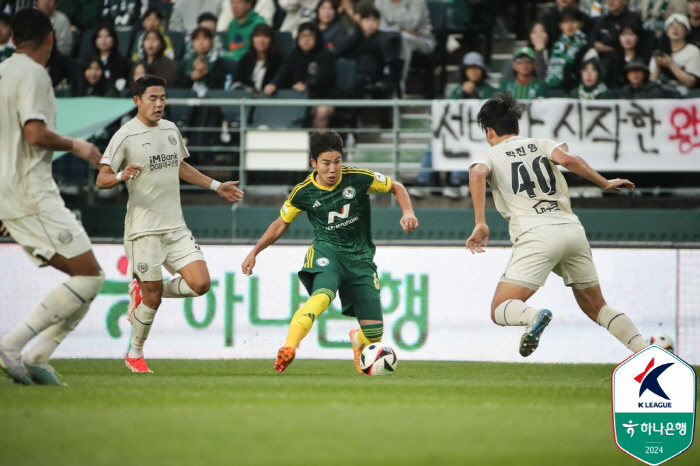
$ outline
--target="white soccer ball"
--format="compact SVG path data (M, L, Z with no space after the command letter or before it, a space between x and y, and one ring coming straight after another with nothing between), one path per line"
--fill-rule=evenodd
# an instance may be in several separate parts
M665 334L654 334L647 340L647 344L651 345L655 345L660 347L668 351L673 353L675 347L673 339L669 335Z
M394 373L397 363L397 358L393 349L388 345L381 343L371 343L362 350L360 361L360 366L362 371L367 375L388 375Z

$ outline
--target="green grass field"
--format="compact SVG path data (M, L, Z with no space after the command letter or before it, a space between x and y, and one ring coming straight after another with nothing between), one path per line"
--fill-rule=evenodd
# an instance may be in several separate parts
M56 360L53 364L71 386L69 388L16 386L8 379L0 378L0 466L41 465L204 465L432 465L642 465L618 449L613 440L610 401L610 365L538 365L460 362L399 362L396 375L370 378L356 373L351 361L297 360L284 374L276 374L269 360L232 360L210 361L152 360L149 365L156 374L131 374L120 360ZM697 443L667 465L700 465L700 448Z

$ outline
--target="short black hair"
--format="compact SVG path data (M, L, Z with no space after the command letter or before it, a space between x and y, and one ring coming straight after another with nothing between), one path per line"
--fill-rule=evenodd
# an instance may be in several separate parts
M196 27L192 32L190 37L193 42L198 36L202 35L209 39L210 41L214 41L214 36L211 30L207 28L203 27Z
M9 25L11 24L11 16L3 12L0 12L0 22L2 22Z
M39 47L44 41L49 34L53 32L53 27L48 16L39 10L34 8L23 8L14 14L10 22L10 26L13 32L13 36L14 40L17 45L27 44L34 48Z
M572 20L580 22L584 22L584 13L577 8L571 7L565 7L561 12L559 16L559 21L560 23L568 20Z
M309 142L311 157L313 160L317 160L320 155L327 152L339 152L342 156L343 148L343 141L339 134L336 131L331 130L323 132L318 131L311 134Z
M141 97L146 91L148 87L159 86L166 87L166 80L160 77L148 74L136 80L132 86L132 93L134 97L136 96Z
M518 134L519 130L519 120L522 115L522 109L515 99L507 92L499 93L494 94L482 107L477 116L477 122L480 128L486 133L487 128L492 128L498 136L510 134Z
M375 18L379 20L381 17L380 11L377 8L372 5L364 5L360 10L359 14L361 19L363 19L371 17Z
M211 21L218 22L218 19L216 15L210 12L203 12L205 13L200 14L197 19L197 24L199 24L204 21Z
M164 12L159 9L152 7L148 7L145 11L141 17L141 21L142 21L148 17L153 14L156 14L158 18L159 18L161 22L164 21Z

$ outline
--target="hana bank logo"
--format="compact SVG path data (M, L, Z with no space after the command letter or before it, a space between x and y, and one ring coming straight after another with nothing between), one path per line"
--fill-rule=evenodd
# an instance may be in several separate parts
M670 366L674 365L674 362L663 364L654 368L655 360L652 356L644 371L633 379L640 384L639 395L640 399L644 393L648 391L668 401L668 403L660 402L638 402L638 408L671 408L671 400L660 385L659 378Z

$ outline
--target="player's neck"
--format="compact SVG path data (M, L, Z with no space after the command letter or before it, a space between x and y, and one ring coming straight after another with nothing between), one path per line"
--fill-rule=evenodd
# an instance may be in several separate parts
M17 54L24 54L43 67L45 67L48 61L48 57L42 49L33 49L22 47L16 49L14 53Z
M518 136L517 134L505 134L507 135L497 136L491 141L489 141L493 146L497 145L506 140L513 137Z
M148 127L158 127L158 122L152 122L150 121L140 114L137 113L137 114L136 118L141 122Z

